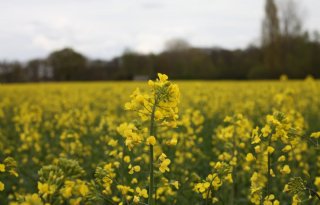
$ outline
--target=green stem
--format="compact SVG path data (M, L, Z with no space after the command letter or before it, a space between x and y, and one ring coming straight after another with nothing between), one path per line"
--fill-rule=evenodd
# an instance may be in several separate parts
M125 143L126 142L122 141L122 155L121 164L121 168L120 172L121 176L120 179L122 184L124 184L124 172L125 168L124 165L125 149ZM123 196L122 196L122 202L124 205L125 201L125 197Z
M316 191L312 189L307 187L306 190L310 191L312 194L312 195L317 197L318 199L319 200L320 200L320 196Z
M155 187L155 205L157 205L157 184Z
M153 205L154 204L152 199L154 186L154 175L153 171L154 173L153 167L154 169L153 164L153 146L151 145L149 146L150 152L149 151L150 159L150 164L149 181L149 192L148 203L149 205Z
M236 191L237 175L236 170L237 164L233 166L232 173L232 178L234 179L234 183L233 181L232 186L230 200L230 204L233 205L234 203L235 197L236 199L235 193L236 195ZM232 152L233 150L232 157L232 161L234 157L237 158L237 152L236 141L236 137L234 133L233 136L233 142L232 140L233 147Z
M268 149L271 144L271 137L269 136L267 151L268 152L267 165L268 166L267 169L268 173L267 174L267 195L265 196L269 196L271 184L271 176L270 172L271 166L271 155L268 150Z
M206 199L206 203L204 204L208 205L209 201L209 198L212 187L212 184L214 180L217 176L217 175L214 177L213 178L210 182L210 185L208 189Z
M148 201L148 205L154 205L153 195L154 187L154 165L153 167L154 161L153 163L154 156L153 145L149 145L149 153L150 163L149 180L149 186ZM150 136L154 136L155 132L154 134L155 115L156 105L157 101L155 99L155 102L153 106L150 121Z

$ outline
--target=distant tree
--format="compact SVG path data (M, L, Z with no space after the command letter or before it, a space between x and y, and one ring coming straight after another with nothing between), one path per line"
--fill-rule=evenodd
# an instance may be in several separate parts
M119 69L118 58L115 58L109 61L99 59L97 60L92 60L88 62L88 67L86 71L87 80L118 80L120 68Z
M317 43L320 43L320 32L316 30L317 31L313 31L312 40Z
M0 62L0 82L9 82L7 83L14 82L25 82L26 80L24 73L23 67L20 62L16 61L10 62L2 61L4 62Z
M294 0L282 0L280 1L279 2L279 10L281 30L282 36L286 38L295 37L303 35L303 20L302 13L299 9L298 3Z
M87 61L85 57L81 54L77 52L70 48L67 48L54 52L49 55L48 60L49 65L53 67L53 72L54 80L60 81L79 80L85 80L87 79L86 72L86 67Z
M40 79L39 69L40 67L40 60L38 59L35 59L31 60L27 63L26 68L26 76L29 81L39 81Z
M266 0L265 11L265 17L263 21L262 32L262 47L264 51L264 65L269 72L269 77L270 77L274 78L279 76L280 72L279 73L280 65L280 26L277 6L274 0Z
M121 59L121 71L124 77L126 75L128 79L132 79L133 77L138 75L141 76L145 76L152 77L154 73L153 54L144 55L136 52L130 51L127 50L122 56ZM125 72L127 74L125 75L124 74Z
M40 81L45 81L52 80L53 75L52 70L52 68L50 67L45 59L32 59L34 60L30 60L25 67L25 78L29 81L35 82Z
M165 44L165 51L174 52L178 52L187 50L191 47L189 43L186 40L178 38L176 38L174 39L168 40Z
M256 78L258 74L254 71L257 67L258 64L261 68L262 56L261 49L257 47L251 46L244 50L236 49L238 50L230 50L218 48L212 49L210 53L212 61L214 66L214 70L213 79L245 79L249 77L252 78Z
M267 45L274 42L277 42L280 36L280 25L279 21L277 5L275 4L274 0L266 0L265 11L265 17L263 21L262 34L262 43L263 45Z
M281 54L280 52L282 73L286 74L290 77L296 78L300 76L305 76L309 66L310 60L310 50L308 45L309 39L309 34L303 31L303 20L302 13L299 6L295 0L280 0L279 3L279 12L281 24Z
M186 79L209 79L214 77L216 71L210 56L210 49L192 48L186 48L184 49L169 49L154 57L155 66L156 72L160 72L167 73L173 78Z

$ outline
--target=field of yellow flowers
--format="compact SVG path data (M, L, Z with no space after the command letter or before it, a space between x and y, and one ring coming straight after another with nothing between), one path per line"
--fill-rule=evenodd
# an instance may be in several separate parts
M0 85L0 205L78 205L91 204L130 205L134 204L155 205L162 205L257 204L269 205L286 204L320 204L320 82L311 78L301 81L284 80L280 81L221 82L199 81L171 81L165 74L158 74L158 78L145 82L56 83L22 84Z

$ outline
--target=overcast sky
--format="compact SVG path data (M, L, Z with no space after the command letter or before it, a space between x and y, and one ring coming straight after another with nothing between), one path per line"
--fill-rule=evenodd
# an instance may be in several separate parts
M264 0L163 0L159 1L149 0L0 0L0 59L16 60L25 60L37 57L46 57L51 51L68 46L73 48L92 58L104 58L109 59L122 53L127 48L144 53L161 51L166 41L173 38L184 38L193 45L206 47L217 46L229 48L242 48L250 43L258 41L264 9ZM305 27L309 30L320 30L320 0L298 0L303 8Z

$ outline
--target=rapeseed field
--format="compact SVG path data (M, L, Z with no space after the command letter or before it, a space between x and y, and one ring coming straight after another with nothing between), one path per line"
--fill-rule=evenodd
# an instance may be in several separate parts
M164 205L255 204L271 205L286 204L320 204L320 82L311 78L301 81L295 81L284 79L276 81L172 81L164 74L158 74L158 78L145 82L99 82L16 84L0 85L0 204L21 205L73 205L92 204L129 205L133 204Z

